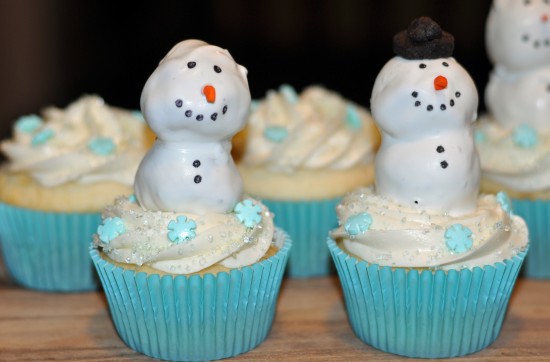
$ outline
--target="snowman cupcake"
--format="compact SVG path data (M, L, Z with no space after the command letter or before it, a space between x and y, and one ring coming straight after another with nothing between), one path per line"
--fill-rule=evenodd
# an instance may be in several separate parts
M550 5L541 1L494 1L487 20L486 33L486 45L489 56L494 65L485 94L488 113L480 118L476 131L476 140L481 159L482 175L481 189L486 192L506 191L513 199L514 208L518 214L524 217L529 227L531 238L531 249L524 270L527 277L550 278L550 264L546 261L550 251L550 225L547 221L550 214L550 21Z
M161 61L146 83L141 96L141 107L146 121L158 137L152 148L142 160L135 178L135 198L121 198L113 205L106 208L96 234L91 254L106 293L115 326L121 338L134 350L156 358L171 360L209 360L230 357L253 349L266 338L273 320L278 293L291 243L280 230L274 228L273 215L260 202L242 195L242 181L231 156L231 137L245 125L250 99L245 68L235 63L228 51L197 40L186 40L177 44Z
M382 142L375 160L375 186L367 188L360 188L346 195L337 208L340 225L332 234L329 244L342 284L350 323L357 337L376 348L404 356L434 358L459 356L475 352L488 346L498 336L511 292L528 245L528 233L524 221L512 213L509 200L505 194L478 196L479 176L479 162L473 139L473 123L476 118L478 98L474 83L468 74L452 56L454 38L431 19L423 17L413 21L407 30L394 36L394 58L387 62L376 79L371 98L373 117L381 132Z
M289 261L289 275L293 277L307 277L327 275L330 271L330 257L325 242L328 231L338 225L334 209L344 194L357 187L373 183L373 165L374 153L379 141L379 135L369 113L363 108L320 86L309 86L299 94L289 85L283 85L277 90L270 90L264 99L255 102L244 137L245 142L238 168L243 175L245 192L261 199L275 215L275 223L291 234L294 245Z
M4 220L0 225L0 241L6 266L14 280L26 287L48 291L75 291L92 290L97 287L94 271L88 256L88 250L91 237L100 218L100 210L106 205L112 203L117 196L132 194L133 178L141 159L149 146L148 131L141 115L126 110L110 107L99 96L84 96L63 109L52 107L45 109L41 115L23 116L14 123L13 138L0 142L0 149L9 159L0 169L0 219Z

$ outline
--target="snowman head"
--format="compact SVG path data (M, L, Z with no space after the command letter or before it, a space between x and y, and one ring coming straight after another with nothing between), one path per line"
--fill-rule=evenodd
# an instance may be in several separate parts
M478 95L474 82L464 68L451 57L453 49L453 37L442 31L437 24L428 18L419 18L413 22L407 30L394 36L394 50L398 55L387 62L378 75L372 91L371 106L373 117L383 134L402 139L413 139L429 137L445 131L469 126L477 118Z
M550 60L550 1L546 0L495 0L489 14L486 25L486 45L489 57L493 64L501 66L509 71L523 71L549 64Z
M196 40L186 40L175 45L159 64L147 81L141 95L141 109L148 124L161 140L169 142L202 142L227 140L244 127L251 99L247 78L247 69L236 63L227 50Z

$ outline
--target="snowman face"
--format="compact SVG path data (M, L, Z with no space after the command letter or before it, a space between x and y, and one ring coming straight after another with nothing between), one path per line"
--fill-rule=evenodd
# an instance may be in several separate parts
M195 40L188 40L177 44L160 63L148 80L141 95L141 109L148 124L161 140L172 142L189 142L222 141L230 138L244 126L250 102L250 95L245 68L237 64L226 50Z
M486 27L486 45L489 56L493 64L502 66L510 71L522 71L550 63L550 0L495 0L488 17Z
M395 138L408 139L414 139L428 137L445 131L469 126L477 117L478 95L474 82L464 68L452 58L409 60L399 57L394 57L383 68L376 79L372 94L371 103L372 113L375 121L383 133Z

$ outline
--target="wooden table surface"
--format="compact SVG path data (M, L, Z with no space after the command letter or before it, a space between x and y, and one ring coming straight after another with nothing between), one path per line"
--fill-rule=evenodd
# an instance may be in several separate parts
M25 290L10 282L4 273L0 272L0 361L7 361L146 361L151 359L128 348L119 338L110 319L104 294L100 292L73 294L54 294ZM356 338L348 324L343 302L341 289L337 276L304 280L296 279L285 279L282 286L274 325L267 339L256 349L232 359L238 361L352 361L373 360L396 361L404 358L376 350L364 344ZM520 279L515 288L501 334L491 346L480 352L457 360L502 361L550 361L550 281Z

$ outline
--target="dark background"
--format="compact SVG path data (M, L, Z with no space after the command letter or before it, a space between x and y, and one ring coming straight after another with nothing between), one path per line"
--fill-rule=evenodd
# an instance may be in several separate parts
M237 62L248 68L248 78L253 99L263 97L268 89L275 88L284 83L292 84L299 90L313 83L321 84L368 108L373 82L379 70L392 56L392 35L408 26L413 18L423 15L430 16L455 36L455 58L469 71L477 85L481 97L480 111L484 110L483 93L491 67L484 48L484 26L491 2L487 0L278 0L144 1L0 0L0 138L10 137L13 121L23 114L37 113L47 105L65 106L83 94L99 94L108 104L138 110L141 90L146 80L159 61L174 44L187 38L197 38L228 49Z

